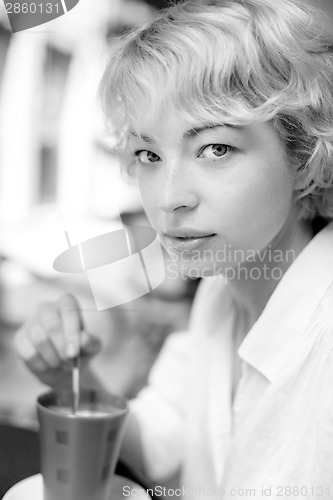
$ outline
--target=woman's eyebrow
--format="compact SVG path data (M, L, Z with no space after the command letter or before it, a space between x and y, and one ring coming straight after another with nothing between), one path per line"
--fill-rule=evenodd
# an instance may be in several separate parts
M128 131L129 136L137 138L149 144L153 144L155 141L146 135L142 135L133 131L129 130L131 131Z
M208 123L201 126L197 126L193 127L184 133L183 138L186 139L191 139L203 132L207 130L210 130L218 128L225 128L244 129L244 127L242 126L225 123L221 123L211 124Z
M195 138L198 135L207 130L210 130L218 128L230 128L242 130L244 126L235 125L226 123L218 123L214 124L206 124L198 126L193 127L185 132L182 138L186 140ZM157 141L144 134L142 135L134 131L129 130L128 134L133 137L138 138L143 141L149 144L153 144Z

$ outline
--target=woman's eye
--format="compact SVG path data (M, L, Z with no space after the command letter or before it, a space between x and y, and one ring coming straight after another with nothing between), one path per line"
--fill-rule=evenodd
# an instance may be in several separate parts
M204 158L211 159L215 160L224 156L228 153L231 148L229 146L221 144L212 144L207 146L201 151L201 152L199 156L200 158Z
M141 163L146 164L147 164L159 161L160 159L160 157L156 154L150 151L146 150L135 151L135 156L138 158Z

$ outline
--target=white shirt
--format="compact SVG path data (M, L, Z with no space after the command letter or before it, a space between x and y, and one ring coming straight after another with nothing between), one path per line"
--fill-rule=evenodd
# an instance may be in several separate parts
M315 236L283 276L258 320L249 331L238 350L241 363L241 378L232 401L233 358L235 322L243 321L231 298L228 285L218 276L202 281L196 295L191 315L189 333L177 333L169 337L151 372L148 385L131 404L131 408L138 418L144 450L144 457L148 474L157 482L170 476L181 466L182 470L181 482L186 496L191 499L207 497L222 499L230 498L309 499L333 499L333 222Z

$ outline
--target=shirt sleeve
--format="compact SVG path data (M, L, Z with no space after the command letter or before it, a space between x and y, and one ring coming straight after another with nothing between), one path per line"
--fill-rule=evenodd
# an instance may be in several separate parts
M188 332L178 332L168 336L157 359L151 370L146 387L140 391L136 398L130 401L130 410L138 419L143 450L143 456L146 474L154 481L167 479L173 475L181 465L184 439L184 414L186 403L188 376L189 341L191 336Z

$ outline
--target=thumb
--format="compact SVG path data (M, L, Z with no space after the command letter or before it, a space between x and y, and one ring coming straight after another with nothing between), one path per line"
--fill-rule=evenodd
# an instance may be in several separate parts
M80 351L82 355L94 356L100 352L102 347L102 343L99 337L96 336L91 334L84 330L81 332L80 341Z

